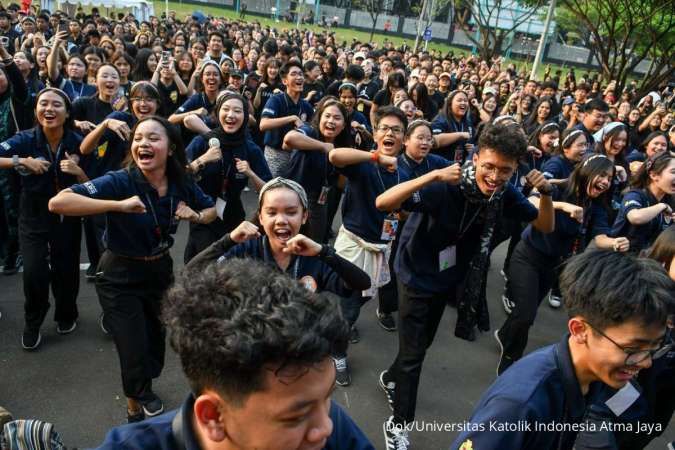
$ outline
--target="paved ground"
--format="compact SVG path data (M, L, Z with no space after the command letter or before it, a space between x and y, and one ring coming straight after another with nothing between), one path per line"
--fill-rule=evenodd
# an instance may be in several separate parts
M0 404L22 418L39 418L54 423L68 446L92 447L100 443L108 429L125 421L125 401L121 388L118 361L113 342L102 334L97 325L97 319L100 309L93 285L86 282L83 276L79 299L80 321L76 332L68 336L57 336L54 322L46 321L42 330L44 343L36 353L27 353L20 349L20 336L23 325L21 276L0 277ZM481 393L493 382L498 355L492 334L483 334L473 344L455 338L452 333L456 315L454 309L446 309L438 335L428 354L422 374L418 400L417 420L429 423L460 422L468 418ZM396 334L383 331L375 320L375 303L371 302L363 308L358 324L363 339L350 350L350 359L353 371L353 386L337 389L335 399L343 405L372 441L376 448L383 448L382 423L391 413L377 384L377 376L393 361L397 348ZM182 401L188 389L175 354L169 349L164 374L155 384L155 390L164 400L167 408L174 408ZM565 314L542 304L535 326L531 331L528 351L557 341L565 329ZM499 299L503 282L499 274L505 249L502 245L495 253L489 277L488 288L493 328L502 323L504 315ZM414 431L411 436L415 449L447 449L456 434L436 431ZM179 231L173 253L177 267L181 261L188 228L183 225ZM666 440L662 438L652 444L649 449L665 449ZM675 426L672 422L664 437L675 440ZM245 201L250 212L254 196L248 192Z

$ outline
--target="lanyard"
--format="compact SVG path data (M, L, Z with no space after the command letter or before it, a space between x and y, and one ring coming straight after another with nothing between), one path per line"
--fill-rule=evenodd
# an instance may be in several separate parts
M418 164L415 168L412 167L408 161L408 156L404 153L402 160L407 167L418 177L421 176L414 170L418 168L422 165L422 163ZM429 163L428 158L424 158L424 161L426 169L426 173L430 172L430 167Z
M164 241L164 236L160 225L158 219L153 203L150 196L148 192L145 192L146 196L155 225L154 233L160 241L159 247L162 247L166 245ZM173 196L170 196L169 224L171 223L173 214Z
M71 86L73 93L76 93L77 95L73 100L73 101L83 95L83 90L85 86L85 83L83 82L82 81L81 86L79 92L76 92L74 83L70 79L68 80Z
M380 172L380 168L376 166L376 172L378 176L381 185L383 189L381 193L384 193L387 189ZM398 169L396 169L397 179L396 183L393 185L396 185L400 183L400 175Z
M55 164L59 162L60 153L62 148L62 140L57 147L55 155L52 154L51 146L47 142L47 153L51 164L50 168L53 168L54 178L54 182L55 192L58 193L61 191L60 184L58 178L58 169Z
M274 259L273 256L268 253L268 243L267 236L263 236L263 260L267 263L274 263L278 268L278 265ZM298 280L299 268L300 256L296 254L293 270L293 279Z

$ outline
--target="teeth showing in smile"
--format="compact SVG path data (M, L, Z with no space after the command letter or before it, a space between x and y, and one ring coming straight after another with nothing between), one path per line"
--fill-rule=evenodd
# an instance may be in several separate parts
M289 230L281 229L283 230L277 230L275 231L275 235L279 240L284 241L284 242L289 240L291 236L291 234Z
M140 161L145 161L153 159L154 155L154 152L146 150L140 150L138 153L138 157Z

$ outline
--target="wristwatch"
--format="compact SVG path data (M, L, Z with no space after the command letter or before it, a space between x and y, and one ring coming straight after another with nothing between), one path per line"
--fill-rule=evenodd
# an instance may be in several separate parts
M25 166L20 163L20 159L18 155L13 155L12 158L13 167L20 175L25 176L30 175L31 173Z

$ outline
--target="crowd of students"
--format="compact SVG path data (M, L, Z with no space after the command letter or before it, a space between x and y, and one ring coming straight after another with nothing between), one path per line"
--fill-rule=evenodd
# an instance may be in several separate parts
M202 291L182 293L205 298L220 291L231 302L239 286L225 266L249 273L236 259L257 260L299 282L307 291L333 293L346 330L326 321L288 325L328 327L315 337L357 343L360 307L377 296L377 321L386 331L398 331L398 353L378 381L394 414L383 425L386 448L402 450L411 445L407 426L414 421L421 368L446 306L457 308L456 337L470 341L491 329L486 284L491 255L496 246L509 240L504 267L504 293L497 302L509 316L493 333L502 355L495 363L499 377L478 405L473 422L519 417L581 421L587 405L595 404L645 369L644 411L630 419L649 417L667 424L675 404L671 380L675 352L670 352L673 303L674 256L675 158L674 92L668 87L640 98L632 83L619 92L614 80L603 86L595 75L550 73L539 83L498 58L491 60L359 42L337 42L333 34L270 29L255 22L170 16L139 22L130 13L104 18L94 9L91 14L40 11L30 15L12 3L0 17L0 103L0 255L5 275L14 275L22 265L26 316L20 344L29 352L40 347L52 289L57 334L66 335L77 330L80 250L83 233L89 261L86 278L94 282L101 306L100 328L113 338L118 352L129 423L164 413L164 404L151 388L164 366L166 329L161 319L163 299L175 280L170 250L180 221L189 222L189 238L183 254L187 272L204 274ZM179 330L172 339L196 395L182 407L199 411L200 426L207 430L216 406L199 401L207 390L222 388L229 400L258 389L248 377L261 368L246 355L225 354L222 368L207 370L193 353L209 358L196 341L228 340L227 333L190 340L189 316L176 301L177 286L168 300ZM561 343L520 360L542 299L556 309L564 303L570 316L569 333ZM521 436L476 432L462 434L452 448L569 448L577 435ZM282 335L300 348L287 359L302 366L333 363L337 385L351 384L347 345L309 347L298 337ZM202 325L209 329L218 320L248 327L227 314L253 314L244 303L225 312L214 306ZM248 188L259 192L255 218L247 220L241 193ZM232 351L261 352L260 361L273 361L271 341L258 348L232 342ZM629 355L622 362L612 355L608 340ZM509 390L509 383L530 378L529 389ZM343 413L331 406L329 415L352 426ZM266 286L267 280L252 276L252 288ZM241 379L220 383L233 369ZM551 392L562 387L566 395L546 399ZM269 289L294 289L280 282ZM341 227L333 228L341 206Z

